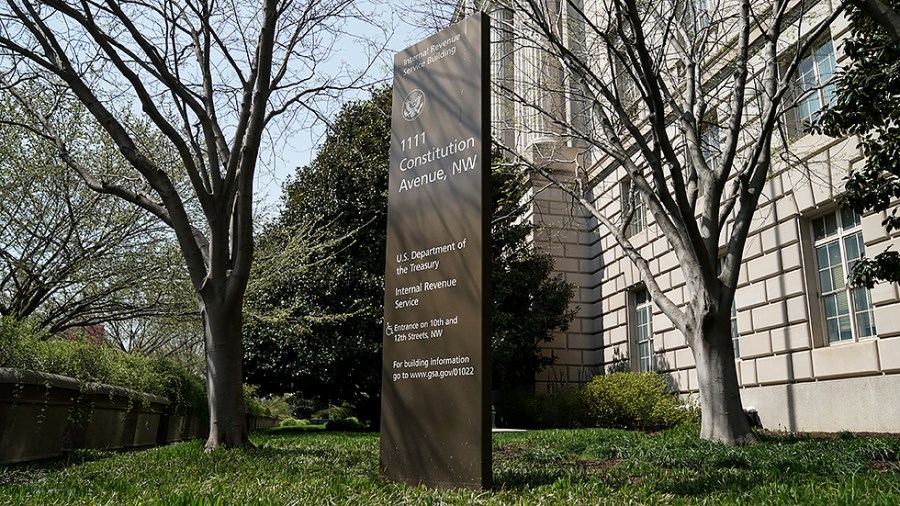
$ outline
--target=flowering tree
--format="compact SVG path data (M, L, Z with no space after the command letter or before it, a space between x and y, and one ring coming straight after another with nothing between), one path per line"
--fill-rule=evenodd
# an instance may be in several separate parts
M296 120L299 113L316 111L320 101L359 84L359 77L338 68L329 75L323 68L348 19L361 17L352 0L264 0L257 2L198 0L78 0L5 0L0 15L0 59L3 86L30 110L44 138L55 146L64 162L94 191L114 195L148 212L170 228L175 235L195 291L204 327L211 428L207 447L248 445L242 393L241 308L253 258L253 187L260 150L267 128L280 119ZM87 165L59 125L67 113L66 100L34 102L23 90L37 81L60 97L75 97L134 170L125 176L104 174ZM168 149L158 150L132 118L137 111L153 126L153 135L165 140Z

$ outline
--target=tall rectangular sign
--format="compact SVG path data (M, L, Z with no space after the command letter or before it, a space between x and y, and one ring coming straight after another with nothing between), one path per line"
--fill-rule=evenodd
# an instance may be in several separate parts
M385 294L385 329L382 377L381 469L384 477L408 483L442 487L491 487L490 422L490 259L489 60L489 20L485 14L476 14L398 53L395 58L388 208L388 225Z

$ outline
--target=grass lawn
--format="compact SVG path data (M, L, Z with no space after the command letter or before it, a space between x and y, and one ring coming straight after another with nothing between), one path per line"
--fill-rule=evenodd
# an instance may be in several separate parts
M0 467L0 504L48 505L91 504L241 505L492 504L727 504L900 505L900 438L850 436L822 439L783 435L762 435L760 444L735 449L698 440L696 427L688 426L654 435L602 429L543 431L495 434L493 438L495 487L492 491L432 490L382 481L378 475L378 435L310 431L276 431L252 437L257 448L249 450L220 450L204 455L200 441L135 452L78 452L64 459L42 463Z

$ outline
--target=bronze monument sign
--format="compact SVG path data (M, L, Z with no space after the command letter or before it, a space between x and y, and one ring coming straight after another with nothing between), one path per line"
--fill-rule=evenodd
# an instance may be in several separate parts
M491 487L489 404L490 360L490 238L488 60L488 17L479 13L395 55L385 291L384 353L382 374L381 470L384 477L408 483L445 487Z

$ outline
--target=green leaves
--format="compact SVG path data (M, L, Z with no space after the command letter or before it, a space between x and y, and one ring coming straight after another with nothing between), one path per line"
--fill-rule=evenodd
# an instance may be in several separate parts
M63 162L56 147L37 133L40 129L33 117L9 96L1 95L0 144L0 313L20 319L29 317L52 332L60 332L69 328L162 315L181 315L197 309L174 237L162 223L132 204L112 196L95 193ZM71 101L58 102L48 86L33 85L28 90L34 102L54 111L55 128L64 134L69 145L84 165L101 174L104 181L127 181L139 188L142 183L101 129L86 118L86 110ZM149 144L160 146L160 141L151 136L139 136ZM161 157L165 149L159 148L153 152ZM147 127L135 121L134 129Z
M493 214L492 229L493 334L492 339L492 388L498 390L533 385L535 375L553 362L553 357L542 354L540 344L552 340L554 330L566 330L577 310L568 306L574 292L574 285L568 283L559 275L552 275L554 263L550 255L535 249L530 240L535 227L521 218L525 210L524 197L526 185L521 176L524 172L505 163L496 156L493 160L492 181Z
M852 271L853 281L856 285L865 287L871 289L879 282L884 281L895 283L900 283L900 253L892 250L886 250L878 255L873 259L863 258L856 263Z
M334 402L347 401L360 406L362 417L375 417L380 386L380 360L389 147L391 89L377 89L370 99L347 103L334 120L315 159L308 166L299 168L284 188L281 213L258 234L256 259L245 303L245 369L247 381L259 385L262 393L302 392L303 396Z
M851 34L844 45L844 51L850 58L850 63L836 78L837 104L825 111L820 124L814 129L834 137L857 135L865 158L864 166L853 171L847 178L843 203L861 214L868 211L885 211L900 195L900 43L892 41L891 37L871 19L855 7L851 7L848 11L851 22ZM886 251L857 263L851 275L855 284L870 287L881 281L900 283L897 252ZM889 233L900 228L900 218L895 207L882 222ZM885 4L896 11L900 8L900 0L886 0Z
M171 360L127 354L95 339L89 339L77 332L70 333L67 338L46 339L45 332L27 321L17 321L9 317L0 317L0 366L26 369L71 377L83 382L103 383L167 397L174 408L184 408L191 407L198 410L206 410L206 389L204 379Z

